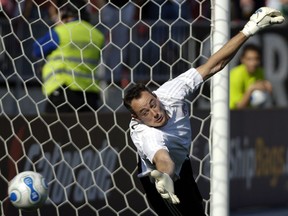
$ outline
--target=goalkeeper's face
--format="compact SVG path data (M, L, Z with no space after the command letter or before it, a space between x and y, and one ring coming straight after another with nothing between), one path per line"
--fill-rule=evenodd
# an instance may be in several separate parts
M136 114L132 114L132 116L140 121L145 124L152 127L159 127L164 126L167 122L169 118L164 108L159 100L156 95L149 93L151 92L143 91L140 97L132 100L131 103L131 107L135 113Z

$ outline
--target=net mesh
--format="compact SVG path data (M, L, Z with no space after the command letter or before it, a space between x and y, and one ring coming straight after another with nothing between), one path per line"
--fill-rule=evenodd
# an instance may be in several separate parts
M77 6L77 1L33 1L0 1L1 8L0 43L0 122L0 155L1 215L29 215L12 206L7 195L8 182L18 173L27 170L34 170L44 175L49 185L49 196L45 205L30 215L156 215L149 205L142 190L136 171L137 157L135 149L129 137L129 115L122 105L122 97L131 83L142 82L154 89L169 79L178 75L192 66L196 66L205 61L210 51L210 1L169 1L165 0L141 1L104 1L102 6L98 1L88 0L81 7ZM32 46L37 39L57 25L57 14L67 2L72 4L82 16L89 14L91 24L105 34L105 44L101 51L101 58L97 67L97 76L101 99L99 108L90 112L77 112L77 108L72 108L72 112L67 113L57 112L53 114L45 113L43 108L49 99L41 90L43 86L41 71L47 60L44 56L37 60L32 54ZM210 167L209 138L210 111L208 81L196 94L187 101L190 106L193 135L193 143L191 153L193 160L194 175L204 198L206 213L209 213Z

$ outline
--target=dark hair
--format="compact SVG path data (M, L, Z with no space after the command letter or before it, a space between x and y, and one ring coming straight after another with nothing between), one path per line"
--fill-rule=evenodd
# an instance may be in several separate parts
M78 19L89 21L89 15L86 10L85 5L86 4L85 1L81 0L76 1L72 2L66 1L62 2L62 4L63 5L59 6L61 13L61 19L64 19L70 17L74 17Z
M260 47L254 44L246 44L248 45L244 46L242 51L241 58L245 56L245 54L249 51L254 51L258 53L259 55L260 56L261 56L261 52Z
M135 84L133 87L128 90L123 100L123 103L126 108L132 113L135 114L134 110L131 107L131 103L133 99L139 99L141 97L141 93L144 91L146 91L154 95L152 91L147 87L144 84L140 83L139 84Z

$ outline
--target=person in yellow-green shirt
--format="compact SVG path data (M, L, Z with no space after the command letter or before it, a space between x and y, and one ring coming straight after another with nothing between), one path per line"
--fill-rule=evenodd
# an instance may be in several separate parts
M45 58L45 63L42 69L42 90L44 95L48 98L45 109L46 113L65 112L79 112L94 111L99 107L100 99L100 89L98 85L99 79L98 69L101 56L101 50L104 45L105 40L104 35L87 21L85 15L88 15L83 10L83 6L87 2L78 0L74 5L68 3L60 6L60 21L42 37L33 43L33 53L35 57L41 58ZM77 2L78 9L74 8Z
M253 106L252 105L252 98L254 93L258 92L263 93L263 101L264 102L267 95L269 95L272 91L272 86L270 82L264 78L264 70L261 64L261 52L258 46L251 44L247 44L243 49L240 59L240 64L237 66L231 69L230 76L230 109L241 109Z

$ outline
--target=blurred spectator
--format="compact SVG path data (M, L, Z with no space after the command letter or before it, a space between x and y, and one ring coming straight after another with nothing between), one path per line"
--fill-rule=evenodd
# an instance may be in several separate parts
M19 11L17 5L18 4L16 1L8 0L0 0L0 36L1 40L0 45L0 67L1 73L6 74L11 74L15 65L13 65L12 60L16 55L19 55L19 51L20 47L18 38L17 37L19 33L18 23L18 19L14 18L19 16ZM13 17L13 23L11 20Z
M100 16L99 16L101 8L106 4L106 0L90 0L88 5L87 6L87 11L89 14L90 18L90 22L94 25L98 24L100 20Z
M49 22L54 15L54 10L51 9L56 5L56 0L47 1L45 0L26 0L23 2L23 6L22 13L26 19L30 19L34 20L37 19L41 19Z
M274 8L280 10L281 8L281 1L283 0L266 0L266 6L269 7Z
M243 49L240 59L240 64L237 66L231 69L230 76L230 109L240 109L253 106L253 105L257 106L264 105L267 101L269 97L268 96L272 90L272 86L269 81L264 79L264 70L261 66L261 52L258 46L251 44L247 44ZM252 97L255 96L255 98Z
M89 23L82 19L78 9L82 7L79 4L77 9L71 4L66 4L61 6L60 13L61 21L52 29L34 43L33 48L33 52L36 57L45 57L47 60L42 70L43 88L43 92L49 99L45 109L46 112L72 112L76 109L79 111L89 111L97 109L100 99L97 73L101 56L101 49L104 43L104 37L102 33Z
M1 13L1 17L5 17L6 14L9 17L13 17L15 15L15 11L17 7L16 8L16 3L15 1L7 0L0 0L0 4L1 10L2 8L0 15Z
M266 0L266 4L269 8L270 7L280 10L284 16L288 17L288 0Z
M288 0L281 0L281 12L282 12L284 16L288 17Z
M172 77L177 76L179 72L185 70L187 65L182 63L176 63L179 59L179 54L181 51L179 44L183 43L190 35L189 29L191 26L190 22L186 22L186 20L190 21L194 16L193 11L196 10L199 16L200 3L191 0L185 1L160 0L146 1L142 0L139 4L141 6L137 12L141 21L137 25L137 34L133 40L142 47L141 54L141 62L134 71L133 82L139 82L146 83L152 79L159 84L160 84ZM171 73L167 68L167 64L173 67L175 72ZM134 57L135 65L138 59Z
M49 0L51 1L43 0L24 0L21 5L23 14L26 19L33 19L31 20L39 19L43 20L47 22L52 22L52 24L56 23L61 20L59 20L59 9L63 6L68 3L70 3L80 9L81 7L81 14L83 20L84 18L87 22L88 20L88 13L87 15L88 8L87 7L91 4L88 4L89 0ZM95 3L95 1L100 2L105 0L93 0Z
M234 20L248 20L253 13L259 8L263 6L265 6L265 0L240 0L236 1L231 1L231 5L232 7L231 12L232 10L231 19Z
M53 2L50 6L48 10L49 10L49 14L53 22L56 23L60 21L59 18L59 10L68 3L72 5L74 7L78 8L78 12L80 13L81 17L81 19L86 21L90 22L90 16L88 12L88 6L91 4L88 4L88 0L52 0ZM102 0L97 0L100 1Z
M200 2L192 0L190 0L192 8L192 12L190 12L192 17L192 19L196 19L198 20L202 18L211 18L211 1L204 1Z
M152 1L138 0L138 4L142 5L141 10L141 19L146 20L156 20L161 19L167 21L171 23L177 19L181 18L185 20L200 19L204 17L207 18L211 17L210 12L211 14L210 5L210 1L200 1L202 2L190 0L185 1L181 0L154 0Z
M143 5L141 11L141 19L148 20L156 20L160 19L171 22L174 21L179 18L188 19L190 19L192 16L191 10L195 3L192 3L195 1L186 1L180 2L182 1L164 0L156 0L147 2L142 0L138 1Z
M104 61L107 67L111 72L106 74L109 76L105 79L112 81L120 86L123 77L127 69L125 66L125 62L127 61L128 57L128 52L127 45L131 41L130 36L131 27L133 26L134 22L135 10L136 6L132 2L128 0L110 0L100 9L101 18L101 22L104 26L107 43L105 50L103 50Z

